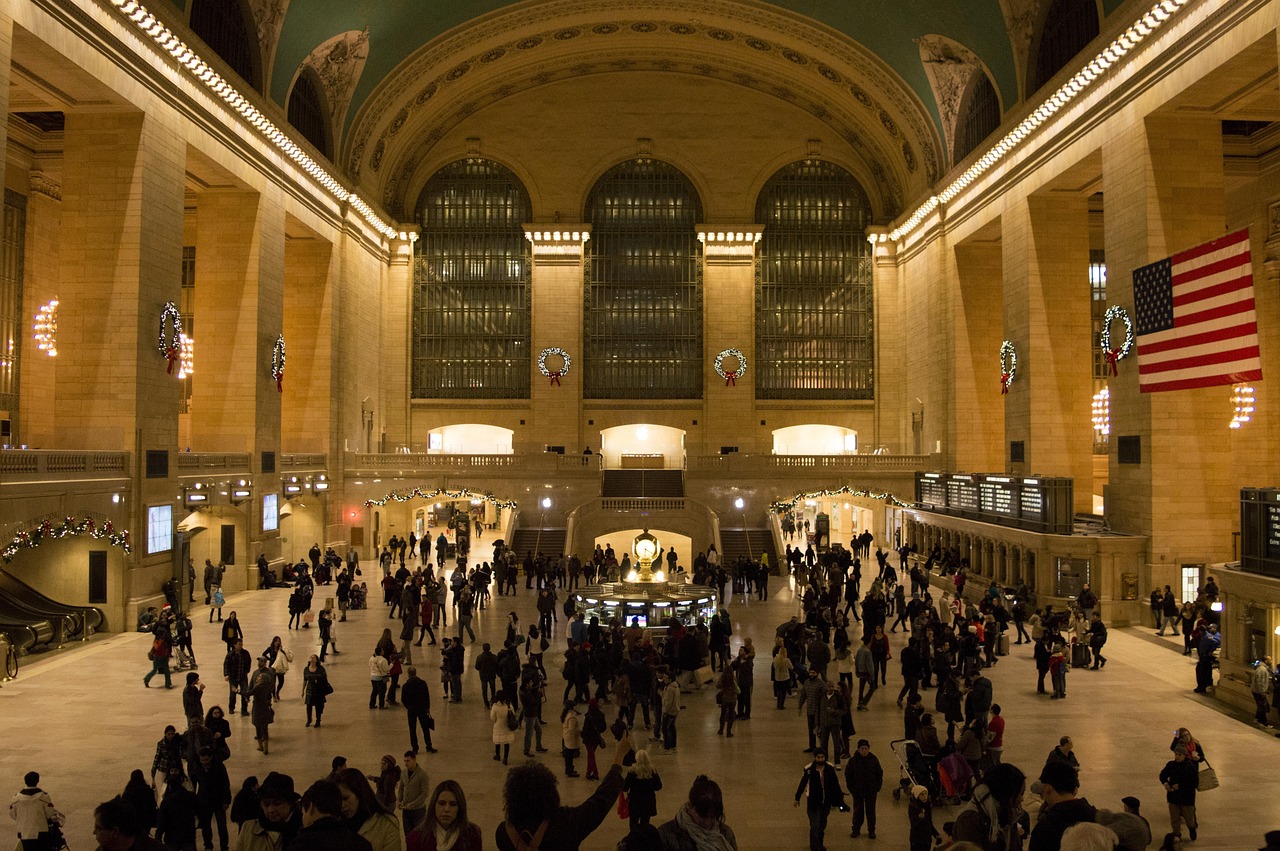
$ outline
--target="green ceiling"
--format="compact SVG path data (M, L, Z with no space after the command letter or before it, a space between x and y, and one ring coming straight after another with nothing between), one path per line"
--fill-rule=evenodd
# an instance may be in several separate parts
M937 109L913 39L926 34L942 34L966 46L984 60L993 75L1006 108L1015 103L1018 90L1011 47L998 0L792 0L770 4L805 16L843 33L875 53L913 89L938 121ZM510 0L293 0L289 4L274 62L271 97L282 104L297 69L314 47L343 31L369 29L369 56L346 118L350 121L366 97L399 64L422 45L477 16L514 5ZM1124 0L1103 0L1103 7L1108 15Z

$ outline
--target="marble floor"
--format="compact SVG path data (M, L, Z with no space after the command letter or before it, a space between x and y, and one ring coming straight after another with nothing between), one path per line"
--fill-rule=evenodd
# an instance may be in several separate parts
M1005 758L1034 776L1061 734L1072 735L1082 767L1082 794L1097 806L1118 809L1125 794L1140 797L1157 838L1169 828L1158 778L1174 728L1184 724L1203 742L1221 778L1222 788L1199 797L1200 849L1257 849L1266 830L1280 827L1280 796L1275 774L1280 740L1217 710L1213 702L1194 695L1191 662L1135 631L1112 630L1105 670L1071 672L1065 702L1037 696L1029 646L1018 647L989 672L1007 721ZM122 789L132 768L149 769L156 741L167 723L181 724L180 689L143 688L148 636L123 633L27 659L17 679L0 687L0 714L4 719L0 777L16 793L24 772L37 769L57 805L67 814L70 848L91 848L92 808ZM680 723L680 752L655 758L665 786L659 797L660 822L672 817L695 775L706 772L725 788L727 815L743 849L806 848L807 821L790 803L806 760L804 724L790 701L785 712L772 707L766 662L756 665L755 712L731 740L716 736L717 712L710 690L688 695ZM327 666L335 688L322 729L305 728L298 668L288 675L268 757L255 750L248 720L233 715L230 772L234 789L245 776L274 770L292 773L300 789L327 773L332 756L344 754L353 766L373 773L382 754L402 754L408 743L402 710L368 710L367 659L388 618L377 603L372 610L354 612L338 631L340 654ZM480 643L470 645L463 704L447 704L440 699L437 646L415 650L415 661L429 672L440 753L424 757L431 784L452 776L466 789L473 819L482 826L487 848L501 816L502 768L491 760L490 727L469 662ZM857 714L858 736L868 738L886 770L886 789L879 801L878 847L906 848L907 810L887 793L899 776L888 742L901 736L896 659L890 667L890 687L876 691L871 711ZM277 634L302 660L317 647L316 630L288 631L285 589L240 593L227 602L240 615L250 652L257 654ZM767 654L775 628L796 610L792 588L776 579L768 602L731 602L735 646L747 635ZM205 707L225 701L217 627L197 605L195 648L206 683ZM501 642L507 612L513 608L527 624L534 616L533 592L523 590L502 599L475 619L479 641ZM584 847L612 848L624 833L624 822L611 815ZM858 847L872 841L850 839L847 815L832 818L827 837L828 848ZM561 777L562 800L574 804L588 795L594 783ZM553 657L563 645L563 631L548 658L554 693L561 682ZM559 776L564 768L556 752L557 731L544 758ZM11 820L1 819L0 844L13 836ZM955 813L941 808L934 815L939 827Z

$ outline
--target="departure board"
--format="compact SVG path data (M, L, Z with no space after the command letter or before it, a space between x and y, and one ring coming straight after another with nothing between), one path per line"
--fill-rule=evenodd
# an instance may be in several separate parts
M1280 488L1243 488L1241 492L1241 569L1280 578Z
M965 518L1055 534L1071 534L1073 517L1073 484L1071 479L1059 477L1024 477L996 474L922 472L916 474L916 503L923 508ZM1276 546L1280 553L1280 503L1277 503Z

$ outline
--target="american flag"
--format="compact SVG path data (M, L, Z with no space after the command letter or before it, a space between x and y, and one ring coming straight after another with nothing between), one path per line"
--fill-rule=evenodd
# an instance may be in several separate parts
M1146 393L1231 384L1262 379L1248 231L1244 229L1135 270L1133 274L1140 390Z

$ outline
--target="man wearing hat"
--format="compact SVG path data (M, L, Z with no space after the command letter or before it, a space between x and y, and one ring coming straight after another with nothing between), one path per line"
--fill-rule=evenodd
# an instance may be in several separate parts
M298 806L298 796L294 790L294 782L291 776L271 771L260 785L257 794L262 814L262 818L246 821L242 827L238 841L238 851L279 851L287 846L302 828L301 813Z
M1046 763L1039 777L1044 802L1039 820L1031 834L1028 851L1056 851L1060 846L1063 834L1068 827L1082 822L1091 823L1096 822L1096 810L1086 799L1075 797L1079 784L1077 771L1068 762L1061 760L1051 760Z
M1170 817L1172 835L1181 839L1181 823L1186 822L1191 842L1196 840L1198 825L1195 809L1195 801L1199 778L1199 763L1187 759L1187 749L1182 743L1174 747L1174 759L1166 763L1158 778L1166 790L1166 795Z

